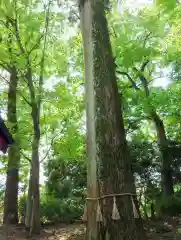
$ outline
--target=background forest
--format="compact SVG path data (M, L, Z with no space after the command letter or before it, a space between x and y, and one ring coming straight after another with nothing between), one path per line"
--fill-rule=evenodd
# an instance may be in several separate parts
M80 28L80 21L77 2L73 1L29 0L0 0L0 111L16 142L10 149L8 154L0 156L1 181L0 185L1 221L15 224L21 222L29 228L33 214L40 212L34 220L35 233L39 222L53 224L60 222L70 222L81 219L85 203L87 182L86 165L86 126L84 90L84 64L82 38ZM170 216L177 216L181 214L181 91L181 5L175 0L144 1L133 7L133 3L128 0L118 2L112 0L107 16L111 41L115 60L117 80L120 96L123 100L123 113L126 132L126 137L130 151L132 167L135 179L138 200L141 213L144 218ZM31 196L34 196L36 204L32 205ZM36 193L39 187L40 195Z

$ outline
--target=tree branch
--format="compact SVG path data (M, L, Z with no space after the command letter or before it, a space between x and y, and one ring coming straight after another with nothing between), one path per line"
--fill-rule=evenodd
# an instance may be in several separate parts
M9 64L4 62L0 62L0 66L5 70L8 72L10 72L10 71L9 68L10 70L10 65Z
M117 36L114 26L110 27L112 28L113 32L115 38L117 38Z
M17 89L18 94L20 95L29 106L31 106L31 104L21 92ZM4 76L0 75L1 79L3 79L6 83L11 84Z
M7 17L9 23L11 24L15 31L14 33L18 44L20 50L22 54L25 54L25 50L21 41L21 39L19 31L18 20L17 5L17 0L14 0L15 17L15 19L13 19L9 17Z
M149 91L147 79L144 77L143 72L142 70L141 72L135 67L132 69L136 71L141 82L145 90L145 93L148 98L150 92ZM141 67L143 67L147 65L143 64L145 65Z
M131 83L133 88L137 89L135 90L140 90L140 89L137 85L136 83L130 76L127 72L123 72L118 70L116 70L116 73L121 74L119 75L127 76L128 79Z
M12 26L14 26L15 30L15 34L17 41L17 42L22 53L25 54L25 50L21 41L19 30L18 25L18 20L16 19L15 18L14 23Z
M49 0L48 4L48 8L46 12L45 19L45 32L43 36L44 36L44 43L43 45L42 56L40 64L40 68L39 85L39 91L38 108L38 114L40 115L41 96L42 94L43 88L42 90L43 86L44 71L45 59L45 55L47 40L48 31L50 16L50 9L52 1L50 0ZM40 116L37 117L40 118Z
M149 62L149 60L145 60L142 65L140 69L141 72L144 72L145 68Z
M11 25L14 27L15 31L15 36L20 50L22 54L26 54L27 66L27 73L25 75L26 80L27 78L27 82L29 87L31 99L31 103L28 104L31 106L32 106L32 103L35 103L35 95L34 86L32 80L32 75L31 66L29 58L29 55L27 55L25 50L22 44L19 32L18 23L18 19L17 21L18 17L17 14L16 1L15 4L15 9L16 19L13 21L11 21Z
M57 133L51 140L50 146L45 155L40 161L41 164L44 160L45 160L49 153L52 147L53 143L55 139L58 135Z
M137 128L137 125L136 127L137 123L142 121L143 120L152 120L152 117L150 116L145 116L147 115L143 116L142 116L138 118L133 121L130 121L129 125L128 123L128 128L126 129L126 133L127 135L129 131L132 127L133 131Z
M41 39L45 36L42 34L38 39L35 45L28 51L28 55L30 55L34 50L40 46Z
M149 38L151 34L151 32L148 32L146 35L144 40L143 41L143 45L145 48L146 43Z
M20 153L25 159L27 159L30 163L31 165L32 163L32 162L30 158L25 155L21 150Z

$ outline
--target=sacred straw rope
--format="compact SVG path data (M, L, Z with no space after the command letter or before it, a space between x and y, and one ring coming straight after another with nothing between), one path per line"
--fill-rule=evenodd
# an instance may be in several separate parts
M113 194L105 195L95 198L89 198L89 197L85 199L88 200L99 200L109 197L125 196L136 196L136 194L128 193L121 193L119 194Z
M114 220L118 220L120 219L120 215L116 204L116 197L121 196L130 196L133 208L133 213L135 218L139 218L139 214L136 208L133 198L133 196L136 196L136 194L130 193L122 193L118 194L113 194L105 195L95 198L86 198L86 200L93 200L98 202L97 211L96 221L98 222L102 222L103 220L101 210L99 203L100 200L105 198L112 197L113 197L113 204L112 219ZM87 207L86 209L85 207L84 212L82 219L87 219Z

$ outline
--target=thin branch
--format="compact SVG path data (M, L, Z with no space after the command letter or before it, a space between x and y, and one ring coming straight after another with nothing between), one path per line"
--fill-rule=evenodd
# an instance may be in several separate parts
M17 89L18 94L20 95L29 106L33 106L31 104L19 90ZM11 84L4 76L0 75L1 79L3 79L6 83Z
M145 68L149 62L149 60L145 60L142 65L140 69L141 72L144 72Z
M15 33L14 33L19 47L21 51L21 53L25 54L25 50L21 41L20 33L19 31L18 20L17 5L17 0L14 0L15 15L15 19L13 19L9 17L8 18L8 22L11 23L11 24L15 31Z
M15 31L14 33L17 41L17 43L21 52L21 54L24 54L25 56L26 53L22 43L21 40L19 29L18 22L17 4L17 0L14 0L15 15L15 19L12 19L8 17L8 20L10 24L11 24ZM22 97L26 102L27 104L28 102L28 105L32 106L32 103L30 103L34 101L29 102L23 95L21 95ZM28 56L26 56L27 60L28 68L29 66L29 60ZM28 80L27 76L30 74L27 74L29 73L25 74L25 76L27 79ZM29 85L29 80L28 82L24 81Z
M31 165L32 163L32 162L30 158L25 155L21 150L20 153L24 158L30 162Z
M146 116L142 116L138 118L133 121L130 121L129 125L128 123L128 128L126 129L126 133L127 135L129 131L132 127L133 132L137 127L136 126L137 123L142 121L145 120L151 120L153 119L149 116L145 115Z
M116 73L121 74L119 75L127 76L128 79L131 83L133 88L137 89L135 90L140 90L140 89L137 85L136 83L130 76L127 72L123 72L118 70L116 70Z
M145 90L145 93L148 98L149 94L148 82L144 75L143 76L143 71L141 72L135 67L132 69L137 72L139 78ZM147 66L145 64L147 64L146 61L145 63L144 66Z
M19 20L15 19L15 25L14 23L15 30L15 34L17 41L17 42L22 53L25 53L25 50L21 41L20 35L18 27L18 21Z
M45 36L42 34L38 39L35 45L28 51L28 55L29 55L36 49L40 46L41 39Z
M10 71L9 68L10 70L10 65L8 63L2 62L1 61L0 66L8 72L10 72Z
M48 30L49 24L50 8L52 2L49 0L48 7L48 9L46 13L45 22L45 26L44 41L42 53L42 56L40 66L40 76L39 80L40 96L42 92L43 81L44 69L45 57L45 53L47 41Z
M6 22L5 22L2 20L0 20L0 23L6 27Z
M70 12L70 14L74 14L77 19L80 20L80 17L75 10L71 9Z
M143 39L143 46L145 47L147 41L151 35L153 33L149 32L146 34L144 41Z
M26 80L27 78L28 86L29 90L31 99L31 105L32 107L34 103L35 106L36 103L35 90L33 82L32 72L31 65L29 58L27 58L27 73L25 75Z
M117 35L114 27L112 25L111 29L112 27L113 33L115 38L117 38Z
M40 161L41 164L47 157L52 147L53 143L55 139L58 135L57 133L51 140L50 146L45 155Z
M50 9L52 1L50 0L49 0L48 4L48 8L46 12L45 19L45 26L44 41L42 53L42 56L40 64L40 68L39 85L39 91L38 106L37 105L38 109L38 113L37 113L39 116L37 116L39 120L40 118L40 111L41 100L43 88L44 69L45 65L45 55L47 40L48 31L50 16Z

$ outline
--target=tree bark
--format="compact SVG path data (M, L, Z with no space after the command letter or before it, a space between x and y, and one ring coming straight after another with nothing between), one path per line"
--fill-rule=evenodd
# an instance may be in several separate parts
M35 96L35 88L33 82L31 65L28 58L28 64L26 78L27 78L29 90L31 98L31 112L33 124L33 129L34 133L32 145L32 156L31 163L32 171L29 188L31 187L30 192L32 191L32 195L27 196L33 200L28 199L29 203L32 201L31 218L30 231L30 235L35 234L40 234L41 227L40 214L40 200L39 179L39 153L40 133L40 127L39 123L40 119L40 112L41 98ZM30 218L30 213L29 216L29 220ZM31 203L30 206L31 208Z
M10 68L10 80L8 94L8 122L10 125L11 132L14 136L15 138L15 142L10 148L8 154L8 166L6 182L6 186L4 202L4 212L3 221L4 223L13 224L17 224L18 222L18 195L19 173L20 155L19 140L17 135L18 133L18 126L16 108L17 101L16 100L16 94L18 81L17 72L15 67Z
M163 193L166 195L164 196L169 196L173 195L174 191L173 187L172 168L171 166L172 162L172 156L169 150L168 142L163 122L160 118L156 111L152 111L151 115L155 125L157 133L157 137L160 150L162 157L162 169L161 173L162 179L162 185Z
M31 94L32 104L32 118L33 122L34 134L32 145L32 162L31 160L32 168L32 173L31 178L32 176L31 182L32 186L32 211L31 220L30 235L35 234L39 234L41 229L40 214L40 200L39 179L39 153L40 133L40 128L39 124L40 114L40 104L35 98L35 90L33 86L32 77L30 74L29 82L29 86Z
M31 222L30 235L35 234L39 234L40 232L41 227L40 216L40 199L39 180L39 142L40 138L37 138L37 137L36 133L33 140L32 151L32 211Z
M100 196L104 195L129 193L134 195L136 191L134 183L134 179L131 170L131 165L129 153L125 136L125 132L122 114L122 109L116 80L114 59L113 59L106 17L105 16L105 1L95 0L87 0L91 6L92 16L92 35L87 41L93 42L93 57L92 57L94 85L96 101L96 134L97 156L97 160L99 167L98 171L100 188ZM147 239L142 223L141 216L137 219L134 218L131 198L128 194L121 196L117 196L117 205L121 218L120 220L116 221L112 220L113 198L105 197L103 201L100 202L102 209L104 230L98 233L97 239L107 239L116 240L121 239L130 240L134 239L139 240ZM81 1L82 7L85 7L85 1ZM135 202L137 201L135 196L134 198ZM137 209L139 213L138 206Z
M93 69L93 42L91 41L92 37L92 10L91 6L90 1L86 1L83 5L80 6L80 14L81 28L83 39L84 51L85 73L85 91L86 113L87 137L87 152L88 156L87 167L87 198L97 198L97 173L96 152L96 148L95 125L95 96L94 92ZM87 233L86 239L97 240L97 232L96 211L97 203L94 201L88 200L87 205Z
M25 222L25 226L27 230L30 230L31 225L32 211L32 205L33 207L32 200L32 168L31 166L30 171L29 183L28 188L28 194L26 203L26 207Z

